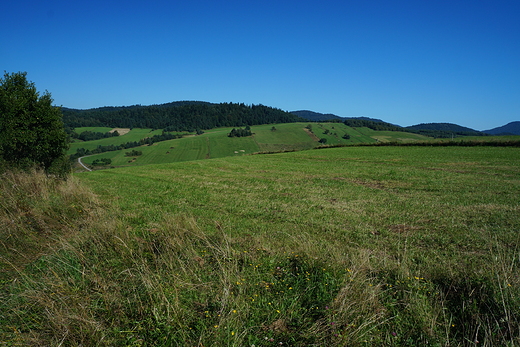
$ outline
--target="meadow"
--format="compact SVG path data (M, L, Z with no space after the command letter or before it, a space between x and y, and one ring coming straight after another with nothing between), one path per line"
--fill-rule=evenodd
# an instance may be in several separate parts
M50 183L48 192L34 192L32 201L16 191L34 186L29 177L24 184L19 176L1 187L6 197L0 220L11 236L3 235L4 249L12 250L2 258L4 278L0 314L0 339L10 344L57 345L208 346L513 346L520 345L520 261L519 234L520 148L485 147L344 147L271 154L231 156L213 159L120 168L77 174L68 183L71 187L59 191ZM45 216L54 213L68 217L55 223L63 226L58 234ZM46 247L23 243L28 238L44 239ZM30 260L18 257L26 244ZM211 132L193 138L211 141Z
M182 138L156 143L151 146L142 146L137 149L143 153L137 157L128 157L125 150L103 153L83 158L84 163L91 164L95 159L108 158L112 160L111 166L119 167L124 166L133 166L217 158L247 155L262 152L273 152L296 151L312 149L319 145L318 140L322 138L327 140L326 145L371 143L392 141L405 143L419 141L432 140L424 136L403 132L392 132L376 131L366 128L351 128L342 123L316 123L311 125L312 133L305 130L309 123L287 123L252 126L253 136L249 137L231 138L227 136L233 128L220 128L209 130L201 135L188 135ZM93 149L99 145L118 144L130 141L137 141L144 137L149 136L151 129L132 129L131 133L121 136L107 139L77 143L73 143L69 152L73 153L78 148L83 147L89 149ZM349 139L342 138L346 134L350 135ZM155 130L154 134L159 134L161 130Z
M76 153L77 148L83 148L91 150L96 148L99 146L120 145L129 142L138 141L146 137L151 137L154 135L160 135L162 132L162 130L145 129L140 129L136 128L129 131L129 132L123 135L114 137L91 141L82 141L72 142L67 153L70 155ZM102 128L85 127L76 129L77 134L83 131L104 132L112 131L112 128Z

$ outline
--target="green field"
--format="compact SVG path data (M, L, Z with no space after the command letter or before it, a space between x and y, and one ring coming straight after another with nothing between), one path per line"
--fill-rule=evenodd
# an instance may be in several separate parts
M2 235L4 249L0 311L0 339L9 345L232 346L467 346L515 346L520 344L519 196L520 190L520 149L491 147L345 147L251 156L243 155L79 173L55 194L53 182L26 183L29 194L19 193L25 184L17 176L2 186L6 201L0 219L10 236ZM219 138L218 130L192 138L202 142ZM21 240L39 238L46 241L24 246L17 235L24 235ZM194 155L204 158L208 153L193 146ZM245 142L232 144L234 149L248 148ZM86 185L98 195L88 195ZM31 262L24 270L20 264Z
M430 138L419 135L403 132L388 132L376 131L366 128L355 128L348 127L342 123L321 123L312 125L314 137L310 135L304 129L309 123L289 123L283 124L252 126L253 137L231 138L227 136L232 128L221 128L209 130L202 135L192 136L187 136L181 139L177 139L137 148L144 153L140 157L130 158L124 154L130 150L97 154L83 159L84 163L91 164L94 160L102 158L110 158L112 162L111 166L132 166L218 158L230 156L239 156L262 152L278 152L311 149L319 145L318 138L327 138L327 145L386 142L390 141L403 142L423 141ZM149 129L133 129L129 134L118 137L81 143L74 143L69 152L75 152L76 148L85 148L92 149L99 145L118 144L130 141L135 141L149 135ZM347 133L352 137L348 140L341 138ZM327 128L330 134L323 134ZM134 137L130 139L129 135Z
M138 141L146 137L150 137L154 135L160 135L163 130L142 129L136 129L131 130L130 132L124 135L91 141L80 141L71 143L68 151L68 155L76 153L77 148L83 148L91 150L97 148L98 146L119 145L128 142ZM105 129L113 130L110 128L78 128L81 129L94 129ZM105 131L98 131L101 132L107 132ZM95 130L88 130L93 131Z

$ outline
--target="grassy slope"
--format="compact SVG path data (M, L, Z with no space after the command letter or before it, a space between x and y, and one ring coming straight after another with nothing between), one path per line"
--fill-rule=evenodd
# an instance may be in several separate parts
M97 140L91 141L81 142L77 142L71 143L67 154L71 154L76 153L77 148L94 149L100 145L104 146L111 145L119 145L128 142L138 141L146 137L150 137L154 135L160 135L162 132L162 130L142 129L132 129L129 133L120 136Z
M131 166L196 160L200 159L219 158L229 156L237 156L259 152L269 152L299 150L311 149L317 146L318 142L310 136L304 129L307 123L290 123L286 124L252 126L253 136L242 138L230 138L226 136L232 128L222 128L209 130L202 135L192 136L138 148L144 154L134 159L125 156L126 150L115 152L98 154L84 159L84 163L90 163L96 159L105 158L112 158L112 166ZM328 145L339 144L375 143L377 137L381 141L398 141L406 142L427 139L426 137L414 134L401 132L379 132L366 128L353 129L341 123L324 123L320 124L313 124L313 131L317 138L327 138ZM103 141L103 144L128 142L120 140L131 134L143 137L147 134L145 129L138 134L135 128L131 133L120 137L77 144L73 144L75 148L83 147L94 148ZM341 137L347 132L351 137L348 141ZM327 135L323 134L326 128L331 132ZM272 131L273 126L278 130Z

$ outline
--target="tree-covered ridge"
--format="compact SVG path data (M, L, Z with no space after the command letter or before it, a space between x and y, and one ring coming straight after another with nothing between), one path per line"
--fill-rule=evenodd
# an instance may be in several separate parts
M450 123L422 123L417 125L406 127L404 131L408 131L428 136L437 137L441 137L464 136L479 136L486 135L485 133L469 128Z
M345 119L344 124L351 127L366 127L378 131L398 131L414 133L436 138L446 138L464 136L482 136L487 134L472 129L449 123L436 123L420 124L407 127L403 127L380 121L376 121L356 118Z
M357 118L349 118L344 121L344 124L351 127L366 127L374 130L385 131L404 131L402 127L391 124L386 122L369 120Z
M507 124L503 126L483 131L484 132L491 135L506 135L510 134L515 135L520 135L520 121L515 121Z
M176 102L168 104L145 106L136 105L127 107L107 107L85 110L62 108L63 118L66 125L72 128L79 127L102 126L111 127L164 129L168 131L194 131L198 129L210 129L220 127L237 127L249 125L255 125L277 123L289 123L303 120L297 116L282 110L262 105L246 105L242 103L227 103L213 104L202 102Z

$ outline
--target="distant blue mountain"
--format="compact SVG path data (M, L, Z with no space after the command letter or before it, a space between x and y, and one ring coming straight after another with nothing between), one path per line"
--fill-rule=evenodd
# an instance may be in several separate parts
M492 135L520 135L520 121L515 121L507 124L503 126L494 128L489 130L485 130L482 132Z

